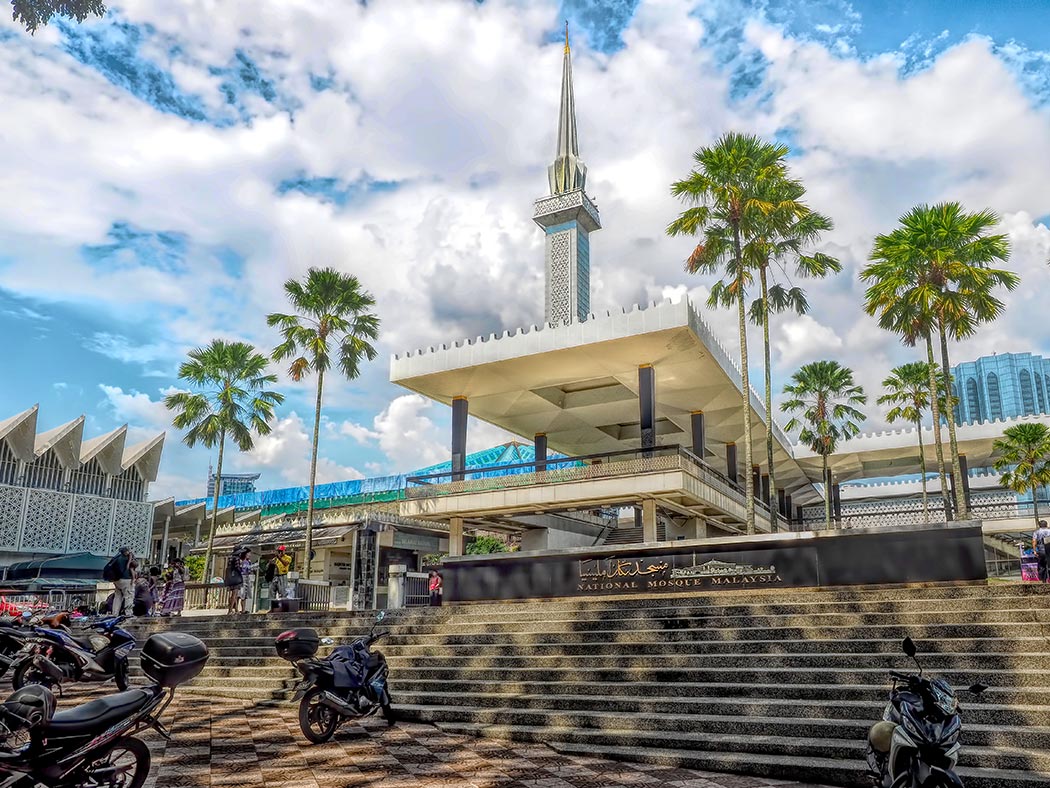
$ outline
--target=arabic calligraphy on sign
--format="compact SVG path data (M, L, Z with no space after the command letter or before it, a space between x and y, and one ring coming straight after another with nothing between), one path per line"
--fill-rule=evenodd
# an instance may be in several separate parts
M579 562L580 580L614 580L647 576L664 573L670 565L666 562L650 563L639 560L626 560L614 558L607 559L584 559Z

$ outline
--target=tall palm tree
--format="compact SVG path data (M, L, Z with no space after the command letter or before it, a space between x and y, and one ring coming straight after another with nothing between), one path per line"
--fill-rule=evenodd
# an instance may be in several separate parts
M746 328L746 288L752 281L751 271L743 260L743 246L754 238L763 219L771 215L785 216L791 212L786 206L782 209L770 199L769 185L787 179L784 159L789 151L786 146L768 143L753 135L726 133L713 146L697 150L694 156L696 167L686 178L671 185L672 194L690 206L668 226L667 234L701 236L700 241L686 262L686 270L692 273L722 274L723 281L713 289L709 304L717 305L723 297L715 292L725 292L725 300L737 306L741 365L741 390L744 438L746 533L755 533L755 492L751 469L753 465L752 426Z
M1014 425L1004 430L1003 438L996 440L992 447L1001 455L994 463L995 470L1002 472L1001 485L1020 494L1032 491L1034 519L1038 528L1039 515L1038 504L1038 488L1050 484L1050 427L1042 423L1033 422Z
M887 414L887 420L891 423L903 420L913 423L916 427L918 439L920 469L922 480L922 496L923 518L925 523L929 523L927 468L924 451L922 431L922 420L924 412L930 407L929 385L930 371L930 364L925 362L911 362L893 368L889 376L881 382L887 392L878 398L877 403L894 405Z
M992 211L966 213L959 203L949 202L935 205L919 205L901 217L899 227L889 234L877 236L868 267L860 275L869 284L866 307L869 313L911 311L925 329L930 363L934 362L932 345L936 342L940 349L940 378L945 391L951 392L948 342L972 336L980 324L994 320L1002 313L1005 304L992 292L1000 286L1012 291L1019 283L1019 277L1009 270L991 267L994 263L1008 261L1010 250L1007 236L989 233L1000 221ZM949 433L951 468L955 485L955 509L960 520L968 517L959 459L954 411L948 406L943 414ZM931 401L936 402L936 381L930 380Z
M808 313L809 305L803 290L797 286L785 286L777 280L777 270L788 278L786 266L791 265L796 276L822 278L841 271L841 265L837 259L819 252L807 254L802 250L818 241L822 233L834 229L831 219L810 209L800 202L806 191L799 181L783 180L771 185L770 201L776 206L776 211L760 217L761 223L756 237L745 246L743 257L746 266L758 271L760 296L752 303L749 314L752 323L763 330L764 403L767 416L766 435L766 458L769 477L769 499L767 503L771 514L776 511L777 488L773 458L773 418L769 327L770 315L790 311L800 315ZM777 518L774 514L771 520L774 531L778 530Z
M204 564L206 576L209 570L215 535L226 439L230 437L241 451L250 451L254 444L254 435L269 435L275 407L284 401L283 395L265 388L277 382L277 376L267 372L268 359L248 343L215 339L206 347L194 349L188 355L188 360L180 365L178 377L192 387L193 391L181 391L168 395L164 401L165 407L174 413L173 426L186 432L182 441L191 448L199 443L210 449L218 448L215 486L208 543Z
M324 379L334 360L343 376L351 381L359 376L363 360L373 360L378 353L372 343L378 339L379 317L370 311L375 305L374 297L362 288L357 277L327 268L309 268L305 281L290 279L283 284L286 294L297 314L274 313L267 316L267 325L280 328L284 341L273 350L272 357L276 363L290 358L289 375L297 383L314 371L317 378L306 528L304 576L309 579L312 559L312 532L317 462Z
M822 457L822 477L824 481L826 526L831 529L831 484L827 457L833 453L839 441L851 438L858 434L865 415L857 408L868 401L861 386L855 383L852 370L831 359L808 363L794 373L789 384L784 387L784 393L789 398L780 406L783 411L793 415L786 427L788 431L800 430L799 439Z

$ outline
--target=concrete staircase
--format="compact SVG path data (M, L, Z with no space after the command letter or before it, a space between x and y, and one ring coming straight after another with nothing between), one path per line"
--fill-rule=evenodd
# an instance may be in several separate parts
M828 591L756 591L685 596L565 599L399 611L392 620L392 635L380 645L390 661L394 704L404 718L431 722L448 731L547 743L561 751L837 785L864 784L865 731L881 715L889 688L887 669L909 669L899 643L908 634L918 643L925 668L964 688L977 680L992 687L978 699L962 692L964 749L960 772L968 788L1050 786L1050 589L1032 583ZM296 674L273 655L272 637L292 625L307 625L342 641L366 630L368 617L343 613L276 617L185 619L169 626L198 634L212 647L212 663L186 691L270 701L287 696ZM170 625L152 621L142 630Z
M632 527L620 527L610 529L602 543L605 546L610 546L632 544L641 544L644 540L644 535L642 526ZM666 541L666 528L664 522L661 521L657 523L657 541Z

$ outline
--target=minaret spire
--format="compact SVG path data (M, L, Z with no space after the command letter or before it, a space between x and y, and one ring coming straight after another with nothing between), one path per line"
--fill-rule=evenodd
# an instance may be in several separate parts
M552 195L583 189L585 185L586 168L579 157L571 63L571 54L568 33L568 23L566 20L562 79L557 148L555 161L548 169L550 190Z
M546 236L545 251L546 263L545 322L554 325L586 320L590 311L590 254L589 235L602 227L597 208L584 192L586 168L579 158L568 27L566 22L556 159L548 168L550 195L537 200L535 204L534 221L543 228Z

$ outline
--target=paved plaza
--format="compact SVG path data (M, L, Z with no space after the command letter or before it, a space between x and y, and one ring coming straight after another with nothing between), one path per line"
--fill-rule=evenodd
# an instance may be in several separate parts
M416 786L483 788L614 788L633 786L691 788L810 788L800 783L565 755L541 745L449 735L427 724L400 723L390 728L381 720L368 720L365 726L345 726L325 745L308 745L299 730L295 704L264 705L228 700L209 701L199 695L182 694L169 708L162 719L173 733L169 743L152 732L142 735L153 751L153 768L145 788L208 788L212 786L280 786L284 788L341 788L345 786L374 786L378 788L412 788ZM59 702L60 709L112 691L112 687L86 690L73 686Z

